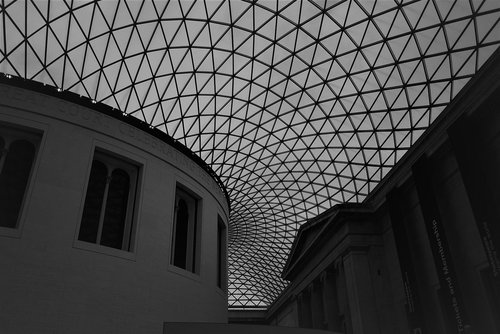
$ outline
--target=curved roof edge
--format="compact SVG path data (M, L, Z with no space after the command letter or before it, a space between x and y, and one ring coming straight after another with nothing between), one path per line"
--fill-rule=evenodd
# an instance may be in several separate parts
M155 137L178 150L193 161L210 175L216 182L224 194L227 202L229 211L231 210L231 204L229 195L225 186L219 176L204 160L180 142L164 132L152 127L145 122L133 116L128 115L117 109L71 92L62 90L56 87L35 81L28 80L8 74L0 72L0 83L34 91L80 105L124 122L141 130Z

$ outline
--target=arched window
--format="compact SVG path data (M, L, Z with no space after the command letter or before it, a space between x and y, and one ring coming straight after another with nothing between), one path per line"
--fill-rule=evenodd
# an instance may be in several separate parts
M18 227L19 219L32 168L35 158L37 147L39 140L39 136L29 132L0 125L0 224L1 227L14 228Z
M199 245L198 244L197 228L198 200L192 195L186 191L178 187L176 191L174 228L173 234L171 263L175 266L193 272L197 272Z
M138 167L128 162L101 152L96 152L92 165L87 190L78 239L82 241L94 243L113 248L130 251L133 232L132 223L135 204L135 196L138 174Z

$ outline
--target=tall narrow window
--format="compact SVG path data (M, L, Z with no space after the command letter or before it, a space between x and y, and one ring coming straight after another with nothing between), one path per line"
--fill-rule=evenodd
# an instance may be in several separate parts
M138 175L138 166L116 157L100 152L96 152L94 158L91 169L78 239L82 241L99 244L108 247L130 251L133 232L133 219L135 203L135 197Z
M21 211L32 168L35 158L37 148L40 138L38 135L29 132L0 125L0 227L17 228Z
M226 250L227 246L226 239L226 227L223 221L219 215L218 219L217 232L217 261L218 265L217 278L217 286L225 291L226 285L227 268L226 264L227 262L226 258L227 256Z
M197 253L198 249L197 244L197 220L198 200L189 193L178 187L176 190L174 227L172 247L172 252L171 263L178 267L192 272L196 272L197 260Z

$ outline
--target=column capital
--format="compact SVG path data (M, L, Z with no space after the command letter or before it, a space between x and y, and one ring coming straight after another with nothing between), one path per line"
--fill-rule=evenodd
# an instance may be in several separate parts
M336 270L335 269L333 266L331 266L327 268L319 275L319 280L322 284L330 278L335 277Z
M343 253L342 255L342 259L344 260L352 255L366 255L370 247L371 246L366 245L360 246L362 245L352 245L348 247L347 247Z

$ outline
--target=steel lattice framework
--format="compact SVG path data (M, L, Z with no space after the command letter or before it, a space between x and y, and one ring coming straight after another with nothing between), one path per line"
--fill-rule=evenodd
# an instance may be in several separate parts
M500 40L500 0L330 1L72 1L20 1L2 0L0 10L0 72L44 83L109 105L137 118L177 139L207 162L224 182L231 199L229 259L229 307L267 307L287 285L279 277L296 231L302 223L339 202L361 202L497 48Z

